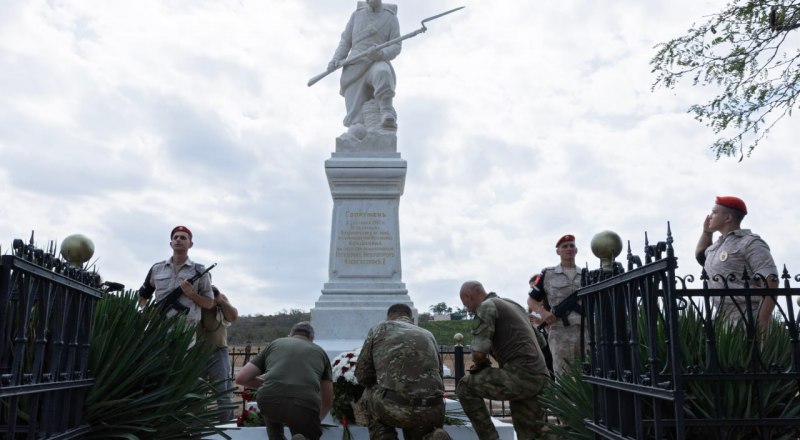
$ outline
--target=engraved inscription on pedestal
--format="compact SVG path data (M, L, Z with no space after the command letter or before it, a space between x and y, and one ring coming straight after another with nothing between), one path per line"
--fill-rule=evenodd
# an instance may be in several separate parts
M397 216L395 203L391 200L381 201L362 201L354 200L349 203L342 203L334 213L339 229L334 234L332 246L331 273L332 278L349 278L356 277L379 278L399 278L400 263L399 244L396 231L397 227L395 220Z

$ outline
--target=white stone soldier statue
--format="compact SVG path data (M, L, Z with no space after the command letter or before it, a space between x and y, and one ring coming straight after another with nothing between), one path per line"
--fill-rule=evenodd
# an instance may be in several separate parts
M390 61L397 57L401 51L401 42L376 50L376 46L400 37L398 21L396 15L397 5L384 4L381 0L358 1L357 9L350 17L334 55L328 66L328 71L337 68L350 54L355 55L366 52L369 54L354 63L344 65L340 82L340 94L345 97L346 114L343 125L350 127L355 124L366 124L363 105L374 100L380 115L380 129L397 130L397 115L392 103L395 94L396 76Z

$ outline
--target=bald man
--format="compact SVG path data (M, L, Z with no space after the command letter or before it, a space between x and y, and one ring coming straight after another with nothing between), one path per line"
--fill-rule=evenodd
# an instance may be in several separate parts
M463 409L480 439L491 440L499 438L483 399L509 401L513 426L519 439L539 438L544 413L538 402L538 396L550 381L549 373L525 308L510 300L501 298L494 293L487 293L481 283L469 280L461 286L460 297L463 304L474 315L472 326L472 357L475 365L470 368L470 374L461 379L457 387L457 393ZM498 362L499 368L491 367L490 355Z

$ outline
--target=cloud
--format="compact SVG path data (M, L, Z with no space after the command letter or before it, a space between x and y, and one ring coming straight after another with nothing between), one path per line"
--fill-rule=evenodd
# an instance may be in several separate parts
M327 278L332 202L324 168L340 132L344 109L336 73L309 88L306 80L325 69L355 2L161 1L145 0L125 5L112 2L0 2L0 242L5 253L14 237L27 239L33 229L40 245L78 232L92 237L103 277L137 288L151 264L168 256L168 231L177 224L187 224L197 236L191 256L203 263L219 262L213 279L246 314L312 308ZM752 207L745 224L768 240L779 263L799 260L794 234L797 160L791 149L797 136L796 124L784 120L749 160L717 160L707 148L714 136L685 110L710 92L683 84L673 90L649 90L654 79L648 63L658 42L682 33L694 20L723 6L724 1L651 3L627 0L610 4L576 0L559 3L412 1L399 5L401 32L418 29L421 19L466 3L467 8L427 24L428 31L406 42L394 66L398 75L399 150L409 166L400 206L403 279L419 311L442 301L458 307L458 288L465 279L479 279L490 289L522 302L530 275L558 262L552 245L565 232L578 236L579 263L597 267L589 245L592 235L607 228L617 231L640 255L646 231L651 242L665 239L669 220L681 271L698 272L692 256L703 218L716 194L738 194Z

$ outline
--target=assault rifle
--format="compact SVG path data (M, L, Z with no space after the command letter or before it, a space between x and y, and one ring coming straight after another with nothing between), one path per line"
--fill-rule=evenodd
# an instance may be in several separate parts
M582 306L578 301L578 292L576 291L560 302L551 308L550 313L562 320L564 326L570 326L569 320L568 318L570 313L575 312L583 315L583 310ZM581 273L581 285L585 287L588 270L584 268ZM544 323L539 326L539 330L544 330L544 327L548 324Z
M170 292L165 298L157 303L161 312L165 315L171 308L179 314L188 312L189 308L178 301L183 294L182 286L178 286ZM202 272L198 272L193 276L187 280L191 284L197 281L201 278L218 264L214 263L203 271Z

